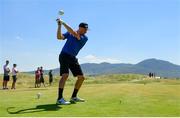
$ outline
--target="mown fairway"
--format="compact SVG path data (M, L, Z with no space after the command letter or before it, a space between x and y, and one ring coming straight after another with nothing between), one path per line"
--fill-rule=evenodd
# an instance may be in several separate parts
M6 117L15 116L55 116L59 117L64 116L180 116L180 80L156 80L147 78L142 80L144 76L136 75L109 75L107 76L89 77L84 84L81 89L79 96L86 99L87 101L83 103L79 103L66 106L56 105L57 87L57 83L50 87L33 88L32 80L34 79L30 76L23 76L25 82L21 84L22 80L21 76L16 90L0 90L0 116L8 116ZM69 101L73 87L74 79L70 79L67 83L64 93L65 98ZM36 94L39 92L43 93L40 99L37 99ZM59 80L56 77L55 81ZM27 77L31 78L29 81ZM28 80L29 84L26 83Z

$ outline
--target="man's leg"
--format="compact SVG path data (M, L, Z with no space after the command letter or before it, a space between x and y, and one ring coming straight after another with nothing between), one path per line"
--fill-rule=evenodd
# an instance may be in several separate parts
M83 75L78 75L77 78L77 80L75 84L74 90L72 96L73 97L77 97L77 94L79 90L80 89L82 84L84 80L85 79Z
M78 77L77 75L77 79L74 89L70 102L73 103L80 102L84 102L85 100L78 97L77 98L77 94L79 90L80 89L82 84L84 80L85 79L83 75L79 75Z
M37 82L37 86L39 89L40 85L40 78L38 78Z
M5 89L5 80L3 80L3 89Z
M44 78L43 77L42 82L44 86L45 87L46 87L44 82Z
M15 85L16 77L13 76L13 80L11 89L15 89Z
M5 75L3 78L3 89L6 89L6 81L7 79Z
M14 88L14 82L12 82L11 90L12 89Z
M63 74L62 75L62 76L59 82L59 86L58 95L58 99L59 101L62 97L63 99L63 92L65 84L69 74L67 73Z
M58 97L58 99L56 103L58 104L65 105L69 105L70 103L71 102L67 102L63 97L63 92L66 81L69 75L69 64L70 62L68 61L72 60L68 58L71 58L66 55L61 53L59 56L60 70L60 74L61 78L59 82Z
M37 79L35 79L35 89L37 86Z
M7 89L7 85L8 81L5 81L5 89Z
M64 74L62 74L62 76L59 82L59 86L58 95L58 99L56 104L67 105L71 104L69 103L71 102L67 102L63 97L63 92L66 81L68 77L68 73Z

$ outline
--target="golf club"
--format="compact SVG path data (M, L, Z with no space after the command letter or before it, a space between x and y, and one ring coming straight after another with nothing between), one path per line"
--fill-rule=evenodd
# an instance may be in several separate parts
M56 20L58 22L59 22L62 15L64 15L64 11L62 10L61 9L58 13L59 16L58 17Z

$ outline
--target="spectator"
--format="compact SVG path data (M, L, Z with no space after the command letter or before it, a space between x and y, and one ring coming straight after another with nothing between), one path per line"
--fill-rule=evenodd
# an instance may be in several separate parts
M49 73L49 83L50 87L53 81L53 77L52 70L50 70Z
M44 86L45 87L43 74L44 73L43 68L41 65L40 70L40 85L41 87L41 82Z
M14 64L13 63L12 74L13 81L11 89L16 89L15 84L16 84L17 76L18 71L16 67L18 65Z
M8 67L9 62L10 61L6 60L6 63L3 67L4 72L3 83L3 89L8 89L7 85L10 78L9 75L10 71L9 66Z
M39 66L35 72L35 88L39 87L40 85L40 69Z

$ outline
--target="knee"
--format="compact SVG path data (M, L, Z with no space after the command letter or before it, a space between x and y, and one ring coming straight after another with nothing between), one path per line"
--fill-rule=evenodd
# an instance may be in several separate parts
M70 75L68 74L62 74L62 79L67 80L68 76Z
M82 75L78 76L77 76L79 80L85 80L85 77Z

